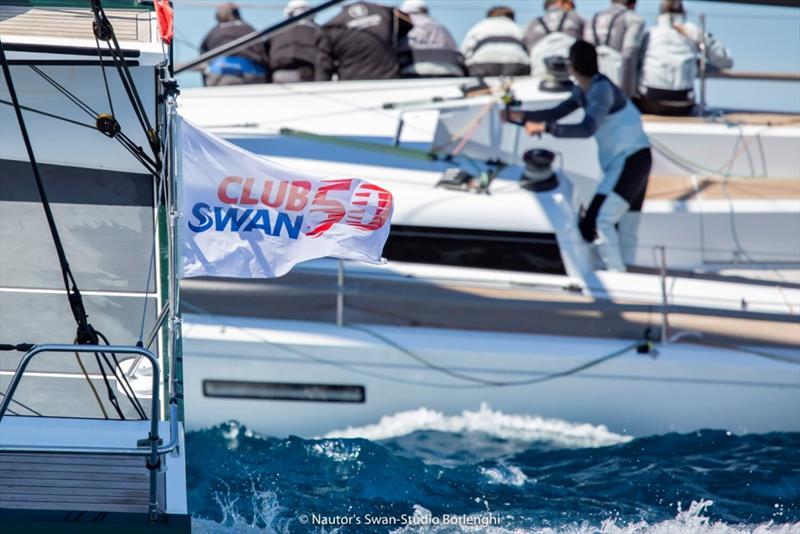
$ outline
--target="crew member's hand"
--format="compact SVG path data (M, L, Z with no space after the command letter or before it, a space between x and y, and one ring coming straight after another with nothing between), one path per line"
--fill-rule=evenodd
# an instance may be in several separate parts
M521 124L524 120L524 113L521 111L517 111L509 110L504 108L500 110L500 120L503 122L509 122L517 124Z
M541 134L545 132L546 125L544 122L540 122L526 121L524 127L528 134L532 136L534 135Z

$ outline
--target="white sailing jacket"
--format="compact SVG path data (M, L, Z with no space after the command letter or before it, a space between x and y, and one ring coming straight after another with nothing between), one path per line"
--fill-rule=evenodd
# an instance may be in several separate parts
M647 88L680 91L691 90L698 75L699 53L699 48L696 42L682 31L680 25L682 18L667 14L658 15L657 24L648 31L644 43L644 56L641 75L640 86Z
M519 26L511 19L497 16L484 19L471 28L466 35L462 43L461 50L464 56L466 65L485 64L513 64L530 65L528 51L523 40L523 33Z

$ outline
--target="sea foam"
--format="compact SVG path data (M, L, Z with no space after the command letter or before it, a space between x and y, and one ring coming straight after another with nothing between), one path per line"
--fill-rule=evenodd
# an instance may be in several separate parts
M602 425L597 426L585 423L573 423L557 419L548 419L537 416L505 414L492 409L484 402L477 411L464 410L460 415L446 415L441 412L422 408L382 417L378 423L359 427L352 427L327 433L324 438L363 438L375 441L393 438L410 434L417 431L428 430L456 433L479 432L503 439L533 442L544 442L564 447L598 447L625 443L634 438L612 432Z

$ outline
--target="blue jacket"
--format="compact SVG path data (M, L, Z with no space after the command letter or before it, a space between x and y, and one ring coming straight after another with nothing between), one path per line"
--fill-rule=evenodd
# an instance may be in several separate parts
M581 138L595 136L598 147L598 157L604 177L597 190L597 194L607 194L614 190L626 160L631 155L651 145L643 130L641 116L636 108L608 78L601 74L596 74L589 89L585 94L578 86L574 87L570 97L553 108L535 111L525 112L525 121L543 121L547 124L546 131L556 137L573 138ZM581 122L574 124L562 124L555 122L581 107L584 108L584 117Z

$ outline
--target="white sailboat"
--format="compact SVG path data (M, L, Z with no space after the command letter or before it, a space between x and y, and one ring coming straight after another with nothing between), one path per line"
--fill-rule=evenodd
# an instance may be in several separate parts
M476 79L374 81L203 88L181 95L182 113L196 124L287 167L334 177L363 177L391 191L397 201L384 266L346 265L324 260L308 263L284 279L269 282L187 281L186 378L189 427L205 427L232 418L264 434L318 435L374 422L387 415L424 408L450 414L478 408L483 402L504 413L531 414L608 425L614 431L641 434L719 426L740 432L800 429L800 363L798 359L800 292L798 284L800 196L798 117L754 114L668 120L648 116L645 126L657 152L653 179L639 223L639 245L628 251L633 269L625 274L601 270L575 228L579 206L587 203L600 177L593 141L528 138L496 118L508 81L488 80L489 94L469 96L461 89ZM521 154L534 146L557 152L556 179L540 189L522 180ZM552 105L566 95L540 91L536 78L513 80L513 94L527 110ZM473 177L462 187L442 186L454 166Z
M174 187L169 138L174 94L166 47L162 47L154 11L136 2L115 2L106 10L101 2L19 2L3 1L0 20L3 75L0 90L0 334L4 351L0 353L0 520L3 532L99 532L113 529L142 532L187 532L191 529L187 506L182 404L179 393L180 353L172 240L167 214ZM127 376L132 361L148 362L148 375Z

